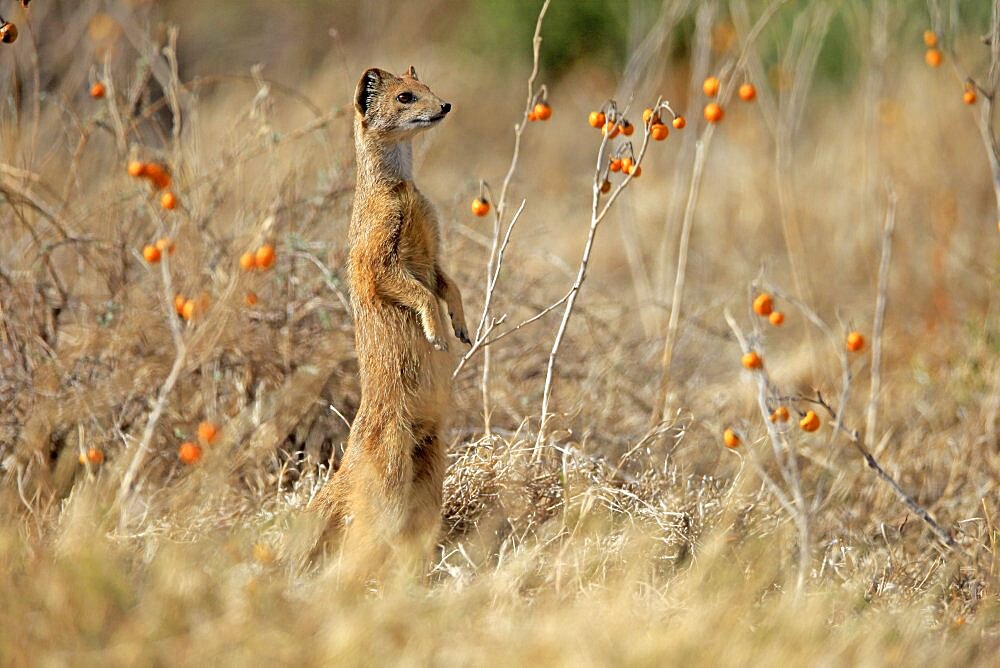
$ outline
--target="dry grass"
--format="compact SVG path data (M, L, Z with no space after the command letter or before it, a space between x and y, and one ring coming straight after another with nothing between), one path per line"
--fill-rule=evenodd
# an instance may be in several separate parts
M489 434L483 434L483 354L473 356L458 375L441 548L425 582L389 578L370 593L344 589L332 571L301 569L287 557L301 536L300 511L339 457L359 395L343 269L353 174L347 75L375 62L401 71L411 56L388 59L362 45L311 69L180 81L141 25L147 2L114 11L127 29L95 34L91 2L61 8L66 39L44 40L58 25L40 0L15 47L4 47L4 106L0 120L0 403L0 508L0 656L5 664L320 663L790 664L988 664L999 650L1000 335L996 201L980 134L953 75L923 67L918 20L852 3L863 69L858 83L834 92L813 84L810 70L785 89L758 79L759 103L728 102L725 122L703 135L699 68L725 73L724 92L764 68L750 35L760 7L737 19L731 44L710 29L726 23L715 3L701 3L688 66L662 67L683 2L654 24L634 27L636 50L616 97L636 112L663 94L690 124L648 149L641 178L630 183L603 220L554 366L550 416L540 441L538 420L560 309L490 346ZM513 326L565 295L573 284L589 225L599 133L586 127L586 114L616 92L609 74L581 67L548 86L554 118L527 126L499 231L526 199L499 273L490 313ZM493 228L467 213L481 178L502 183L526 80L475 74L424 44L416 68L457 110L419 149L417 180L440 208L447 266L464 291L470 315L482 312ZM827 397L849 431L876 423L878 433L861 435L887 472L955 537L949 549L868 468L831 419L813 436L791 429L773 451L751 375L739 367L740 348L722 316L729 309L764 354L768 376L786 395ZM870 361L866 353L849 358L850 394L843 394L839 336L874 327L888 183L895 194L895 234L887 270L877 420L869 422ZM169 163L182 207L163 212L147 185L127 176L125 164L135 156ZM788 319L781 329L753 325L746 298L754 280L785 290ZM221 424L222 435L194 468L177 462L177 449L205 418ZM237 257L266 240L277 242L278 264L270 272L241 273ZM667 379L662 366L679 256L687 263ZM686 243L679 240L699 136L706 156ZM172 313L173 292L209 297L206 313L187 324ZM947 38L969 64L989 62L972 28ZM168 234L178 245L169 262L151 267L140 257L142 246ZM828 19L816 2L798 15L806 44ZM808 69L809 50L792 39L777 42L793 66ZM789 514L764 478L802 499ZM744 445L727 451L719 437L727 425L739 429ZM77 455L90 447L104 452L104 464L80 466ZM92 76L109 84L107 100L86 97ZM809 312L831 324L833 343L808 322ZM107 68L83 57L116 45ZM888 57L877 58L879 30L889 38ZM790 307L795 296L807 300L807 314Z

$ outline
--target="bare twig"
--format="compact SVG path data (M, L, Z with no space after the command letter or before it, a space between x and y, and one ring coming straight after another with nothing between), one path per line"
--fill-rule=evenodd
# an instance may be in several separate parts
M686 274L691 232L708 150L715 132L715 124L709 123L704 129L701 137L696 145L689 188L683 216L670 314L665 335L661 364L659 388L650 421L655 424L665 418L668 412L668 402L672 364L686 280ZM741 52L731 70L737 71L743 67L756 40L779 7L789 0L772 0L753 26L742 45ZM699 13L699 33L700 51L707 53L712 13L706 4ZM720 96L720 102L725 104L736 88L732 81L727 81Z
M985 80L978 80L966 69L961 66L952 42L946 39L939 47L946 52L954 74L962 85L971 85L981 93L982 101L978 105L977 124L991 169L992 179L997 209L997 217L1000 217L1000 144L994 123L994 109L1000 89L1000 3L993 1L991 22L987 40L990 50L990 63ZM929 8L935 30L939 33L945 32L940 17L941 11L937 0L928 0Z
M605 148L609 140L605 133L599 148L592 186L592 215L587 237L581 257L576 278L568 294L563 313L548 359L538 433L532 458L536 462L540 460L542 453L542 447L545 441L554 376L556 360L572 314L577 297L586 277L597 230L612 206L623 191L632 181L635 171L630 172L622 182L613 190L601 209L599 206L604 168ZM637 168L640 167L649 144L650 134L648 123L644 128L643 142L634 162ZM662 100L657 100L658 108Z
M870 450L875 446L877 412L881 387L881 368L884 325L892 250L892 240L895 224L896 195L890 184L888 196L888 204L883 231L881 260L880 261L877 293L872 330L872 348L870 394L866 415L866 428L865 433L866 447Z
M162 283L161 300L175 346L175 357L169 373L161 386L145 425L141 439L134 449L128 466L122 478L117 497L117 504L120 514L120 525L124 526L127 518L128 502L137 475L145 460L157 425L165 409L167 401L183 370L187 359L187 350L180 324L177 318L173 303L174 297L170 269L170 253L165 251L162 255L160 266L160 275Z
M757 401L759 410L765 425L779 471L790 493L790 499L782 495L779 486L765 474L762 478L796 525L799 535L799 559L796 583L796 590L799 595L803 592L810 561L810 545L809 508L805 500L795 453L774 422L769 419L768 399L770 382L766 372L763 368L753 372L753 377L757 387ZM729 326L739 343L741 352L745 353L751 350L749 342L731 314L726 309L724 316ZM757 464L758 473L763 473L763 468Z
M890 476L866 447L857 431L844 426L843 413L846 407L842 402L839 411L824 399L821 393L817 393L816 398L796 397L802 401L807 401L821 406L832 416L835 433L844 433L848 440L879 478L889 485L898 498L929 526L938 538L946 545L951 546L956 542L950 533L940 526L929 513ZM795 304L804 315L819 329L833 339L833 333L827 324L808 306L784 294L782 298ZM741 348L747 350L746 341L727 312L727 319L741 343ZM755 373L759 382L769 385L764 371ZM842 362L845 369L845 391L850 379L845 358ZM774 427L767 418L766 406L762 410L769 432ZM841 347L837 346L838 353L844 358Z
M484 325L488 318L495 289L496 279L499 275L502 252L516 221L524 207L524 200L508 227L503 243L500 235L509 186L518 164L523 133L528 122L528 118L536 99L534 88L539 69L542 26L551 1L545 0L539 12L532 41L533 65L527 84L527 95L521 121L514 127L514 147L510 163L502 184L499 198L494 204L494 227L490 257L486 271L486 284L483 311L476 337L478 341ZM491 427L491 411L489 399L490 359L490 348L484 348L483 367L481 384L483 408L484 432L489 435Z

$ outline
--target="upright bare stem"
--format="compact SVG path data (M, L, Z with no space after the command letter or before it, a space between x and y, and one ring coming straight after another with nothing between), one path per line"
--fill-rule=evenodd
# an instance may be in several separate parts
M883 230L881 258L880 262L878 284L872 332L872 348L870 394L866 418L866 444L869 450L875 446L877 411L881 386L881 369L884 322L887 300L889 273L892 251L892 240L895 224L896 194L890 185L888 200L888 206Z
M577 297L586 277L592 251L598 228L610 209L621 193L631 182L634 177L631 173L613 190L603 207L599 209L603 168L604 150L607 144L607 137L605 136L598 151L597 163L592 188L592 215L587 237L581 257L575 281L569 291L561 320L548 359L540 419L540 424L532 458L534 462L540 461L548 424L549 412L556 360L571 317L573 312ZM643 143L635 161L636 166L640 165L647 150L650 136L648 125L644 131Z
M686 279L686 271L692 226L704 170L705 158L707 153L706 146L710 141L715 126L711 126L706 129L705 136L697 142L689 190L682 224L674 286L672 295L670 312L661 359L661 371L659 392L654 408L653 422L659 422L666 417L669 390L670 372L675 346Z
M769 417L770 412L767 403L770 382L764 368L752 373L757 387L757 401L759 410L767 430L778 469L790 493L790 497L781 493L780 487L769 478L760 466L759 472L764 473L763 478L795 524L799 535L799 553L796 586L797 596L803 593L811 556L811 543L809 521L809 509L804 496L795 453ZM739 344L742 353L748 352L751 348L748 340L727 309L723 315Z
M715 124L708 124L696 146L689 189L683 216L677 263L671 307L661 360L660 383L656 400L653 405L652 422L657 423L666 418L668 411L667 400L669 395L670 373L676 341L686 279L686 271L691 232L708 150L715 132ZM738 71L745 66L754 43L777 9L788 0L772 0L747 35L735 64L730 63L727 71ZM720 96L720 102L726 103L736 87L729 80ZM711 36L706 27L699 26L699 41L707 41L701 48L707 52L706 45ZM703 13L699 13L699 21L711 21L711 12L703 7Z
M808 268L805 264L806 256L795 198L794 139L805 108L805 99L811 85L819 53L834 12L833 7L821 2L812 4L811 10L800 15L795 21L789 46L784 54L783 67L794 76L788 94L780 96L778 122L776 128L776 145L775 176L779 206L780 219L789 263L798 298L808 303L813 303L811 283ZM810 348L815 351L815 345L810 332Z
M169 269L169 253L164 252L161 262L162 296L176 351L171 370L161 386L148 418L140 441L136 447L120 484L117 500L122 525L125 521L127 516L127 503L136 477L146 458L157 425L166 406L167 401L185 365L187 352L182 333L174 311L171 279Z
M522 137L535 96L534 84L538 74L542 25L551 0L545 0L539 12L532 41L533 55L532 70L527 83L527 96L521 122L515 125L513 154L501 188L499 199L495 202L494 217L494 226L490 258L486 271L486 285L483 310L476 336L478 342L489 317L496 279L499 276L502 220L506 209L506 201L508 190L519 160ZM485 347L481 383L483 407L484 431L487 435L491 433L491 413L489 388L490 370L490 349ZM508 241L510 231L516 221L516 215L508 229Z

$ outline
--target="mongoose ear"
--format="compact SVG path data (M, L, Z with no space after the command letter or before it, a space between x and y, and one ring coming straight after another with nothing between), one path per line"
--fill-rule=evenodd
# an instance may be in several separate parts
M419 80L415 69L411 64L407 72L407 76L415 80Z
M371 68L365 71L358 83L355 95L355 107L362 116L366 116L371 103L376 96L380 93L388 76L388 73L378 68Z

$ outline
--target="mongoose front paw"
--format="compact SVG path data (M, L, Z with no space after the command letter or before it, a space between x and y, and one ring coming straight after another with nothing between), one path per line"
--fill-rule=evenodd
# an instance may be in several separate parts
M449 312L449 314L455 335L462 342L470 346L472 345L468 332L468 329L464 320L464 316L456 317L453 312Z

